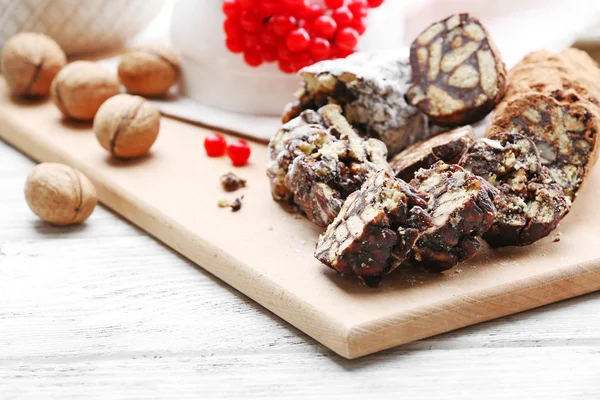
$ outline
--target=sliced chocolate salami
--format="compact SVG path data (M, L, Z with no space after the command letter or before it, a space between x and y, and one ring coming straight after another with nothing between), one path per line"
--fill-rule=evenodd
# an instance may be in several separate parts
M554 183L547 168L542 165L539 153L533 141L527 137L517 133L498 133L487 138L479 139L460 161L460 165L466 170L483 178L499 190L493 199L497 212L493 225L482 237L493 247L516 246L529 245L545 237L556 228L561 220L570 210L571 200L563 194L561 187Z
M424 231L431 226L431 219L425 210L427 206L427 196L417 191L404 182L395 178L386 171L380 171L370 176L360 189L349 196L334 221L320 237L316 247L315 256L321 262L341 273L358 276L362 281L370 285L377 285L383 277L392 271L404 261L415 242Z
M298 101L289 105L284 113L283 122L289 121L299 115L303 110L310 109L316 110L327 104L338 104L342 109L345 117L361 136L379 139L385 143L388 148L389 154L393 155L415 142L427 138L436 130L429 128L427 117L406 102L405 95L410 84L410 67L406 56L392 52L385 53L357 53L346 58L319 62L300 71L304 83L302 88L297 94Z
M410 57L413 85L408 89L407 96L408 102L429 116L434 123L445 126L461 126L482 120L501 100L506 90L506 68L495 45L478 19L468 14L455 14L442 21L434 23L418 36L411 46Z
M480 247L480 243L477 237L482 235L490 228L494 221L496 212L492 199L496 194L496 190L481 178L474 175L457 165L450 165L439 161L429 169L420 169L410 184L416 189L429 195L427 210L432 218L433 226L426 230L416 243L411 253L413 261L435 271L441 271L449 269L460 263L474 257Z
M416 143L395 156L390 160L390 164L397 177L407 181L413 180L415 174L419 169L423 168L427 169L437 162L442 161L448 164L455 164L466 153L468 149L475 141L475 136L471 127L468 126L459 128L432 137L423 141Z

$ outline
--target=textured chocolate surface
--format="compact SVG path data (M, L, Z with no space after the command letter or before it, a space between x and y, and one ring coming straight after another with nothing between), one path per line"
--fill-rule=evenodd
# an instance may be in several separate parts
M442 161L448 164L456 164L475 140L475 136L471 127L467 126L437 135L423 141L416 143L395 156L390 160L390 164L397 177L407 181L413 180L415 174L419 169L423 168L427 169L437 162Z
M466 170L485 179L499 191L493 199L497 212L493 225L482 237L494 247L529 245L546 236L555 229L560 221L570 210L571 200L563 194L562 188L554 183L547 168L542 165L539 153L533 141L525 136L513 133L498 133L490 137L478 140L461 160L460 164Z
M284 114L283 121L287 122L299 115L303 110L310 109L316 110L327 104L337 104L341 106L345 117L361 136L375 138L384 142L388 148L389 154L393 155L415 142L430 136L433 131L428 127L428 118L406 102L405 95L410 84L410 68L407 57L399 53L386 52L384 53L358 53L343 59L323 61L303 69L300 73L304 80L304 86L297 94L298 101L289 105Z
M339 214L318 241L315 252L315 257L322 262L340 273L355 275L368 285L376 285L386 275L402 263L418 238L431 224L431 219L425 210L427 206L427 196L417 191L404 182L395 178L385 170L371 175L361 188L349 196Z
M481 178L474 175L457 165L450 165L439 162L429 169L419 171L409 185L429 195L427 210L431 216L433 225L418 239L411 253L413 261L435 271L443 271L471 258L476 254L480 246L477 236L484 234L491 226L495 218L496 210L491 198L497 193L495 189Z
M455 14L430 26L416 38L411 47L410 56L413 83L407 93L407 98L410 103L429 116L434 123L446 126L461 126L481 120L494 108L503 97L506 87L506 68L495 45L478 19L468 14Z

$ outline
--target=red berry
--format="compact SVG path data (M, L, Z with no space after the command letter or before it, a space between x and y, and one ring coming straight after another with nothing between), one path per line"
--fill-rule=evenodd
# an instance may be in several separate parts
M354 16L358 16L362 14L367 9L368 5L366 0L351 0L347 7L351 11Z
M206 137L204 141L204 145L206 152L209 157L219 157L224 155L226 151L227 143L225 138L220 134L215 133L211 133Z
M368 2L369 7L374 8L376 8L382 5L384 1L385 0L367 0Z
M310 4L308 7L304 16L308 21L312 21L324 14L324 12L323 7L319 4Z
M287 48L291 51L296 53L301 52L307 49L310 43L310 37L307 31L303 27L298 29L294 30L287 35L286 42Z
M344 0L325 0L324 2L326 6L330 9L336 9L342 7L344 4Z
M278 64L280 70L285 73L290 74L295 72L292 66L289 62L281 60L280 60Z
M308 6L305 0L284 0L284 4L286 5L287 11L291 13L296 16L301 17L307 12Z
M246 165L249 159L251 152L250 147L246 141L242 140L237 140L227 146L227 153L232 162L233 166L240 167Z
M243 41L245 49L255 49L259 47L260 45L260 39L258 35L256 34L245 34L243 38Z
M224 30L227 36L231 38L237 38L241 37L243 33L242 29L235 20L229 18L224 21L223 27L224 25Z
M285 36L296 27L297 22L294 17L290 16L276 15L272 20L272 24L274 33L279 36Z
M338 26L342 27L347 26L352 22L353 16L353 15L348 8L338 8L332 12L332 18L334 19Z
M366 31L366 24L367 20L363 17L358 17L360 18L355 18L350 25L350 27L354 29L361 35Z
M277 50L277 55L279 60L282 61L286 61L286 62L291 60L291 52L285 47L279 47Z
M291 63L294 70L296 72L307 66L311 65L315 62L314 61L309 54L305 53L303 53L293 54Z
M275 47L267 46L262 46L261 49L261 53L262 57L265 62L272 62L276 61L278 57L277 50Z
M237 0L224 0L223 5L223 10L226 16L228 17L232 17L237 16L240 10Z
M250 11L244 11L240 18L240 24L245 31L253 33L258 31L261 26L261 19L255 14Z
M227 38L226 41L226 47L233 53L242 53L244 49L244 46L240 40L236 38Z
M244 59L247 64L252 67L256 67L260 66L263 62L263 59L259 51L253 50L247 50L244 54Z
M313 22L312 29L317 35L326 39L331 39L334 37L338 27L336 22L333 18L329 16L324 15L319 17Z
M331 46L330 42L325 39L317 37L312 39L310 47L310 51L313 57L317 60L324 60L328 58L331 52Z
M258 0L238 0L239 5L245 10L250 10L256 6L258 2Z
M357 46L358 42L360 36L356 30L352 28L347 27L340 30L337 34L335 40L336 45L342 49L352 50Z
M263 45L272 46L278 45L277 44L277 36L269 29L266 28L261 31L259 35L260 40Z
M277 12L280 8L281 4L280 4L279 0L262 0L260 7L260 13L266 17L271 16Z

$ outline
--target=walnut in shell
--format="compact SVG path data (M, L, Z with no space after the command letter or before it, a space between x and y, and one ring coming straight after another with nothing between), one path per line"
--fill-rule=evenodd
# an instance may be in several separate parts
M157 139L160 127L160 112L144 98L127 94L119 94L106 101L100 108L94 119L93 127L99 143L115 157L125 159L134 158L146 154Z
M448 165L440 161L429 169L420 169L409 185L429 195L429 201L427 209L432 218L433 226L425 231L413 248L412 257L414 261L432 270L439 271L450 269L459 263L474 257L480 246L477 236L484 234L491 226L494 221L496 210L492 200L497 191L481 178L474 175L457 165Z
M128 50L121 58L118 70L119 79L129 93L145 96L164 96L169 90L179 79L181 67L179 59L174 51L163 46L153 45L147 45Z
M25 198L31 210L40 218L55 225L68 225L82 222L90 216L97 204L96 189L85 175L73 168L65 165L53 163L42 163L35 167L28 176L25 186Z
M481 120L501 101L506 89L506 68L495 45L486 30L478 19L468 14L455 14L430 26L416 38L411 47L410 56L413 84L408 90L407 97L409 103L428 115L434 123L445 126L461 126Z
M51 95L55 104L66 117L84 121L91 121L102 104L111 97L120 93L120 86L116 76L112 74L109 70L93 62L85 61L76 61L63 68L53 80L51 88Z
M453 164L458 162L475 140L475 136L471 127L468 126L459 128L432 137L423 141L416 143L395 156L390 161L391 166L397 177L409 182L414 178L414 174L421 168L427 169L437 162L442 161L448 164Z
M37 33L26 32L15 35L7 41L2 49L0 64L2 72L12 94L36 97L49 95L52 81L60 70L66 65L66 55L57 43L47 36Z
M431 219L424 209L427 207L427 196L417 191L404 182L395 178L386 171L381 171L371 175L359 190L351 194L346 200L339 214L320 237L315 250L315 257L328 266L343 274L355 275L369 285L375 285L404 261L409 251L423 232L431 226Z

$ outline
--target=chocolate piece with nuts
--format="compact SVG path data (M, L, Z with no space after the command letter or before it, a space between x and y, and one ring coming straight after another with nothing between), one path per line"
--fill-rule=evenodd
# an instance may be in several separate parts
M304 212L311 221L320 226L326 226L333 221L347 196L359 188L371 173L381 170L391 171L387 159L387 151L383 143L375 139L364 140L352 128L341 114L340 106L329 105L320 109L318 114L321 118L321 124L307 124L294 120L295 127L280 136L276 135L270 145L270 152L278 148L282 149L278 155L270 154L271 161L267 174L271 177L275 200L291 202ZM281 188L280 182L281 176L286 189Z
M471 127L467 126L434 136L426 140L416 143L392 158L390 161L391 166L397 177L407 181L412 180L416 172L422 168L426 169L430 167L438 161L443 161L448 164L455 164L466 153L468 149L475 141L475 136Z
M315 250L315 257L328 266L343 274L357 275L363 282L374 286L385 276L402 263L421 233L431 226L431 219L424 210L427 206L426 195L415 190L404 182L395 178L386 171L380 171L370 176L360 189L349 196L335 220L320 237Z
M429 201L427 209L432 218L433 226L426 230L416 243L412 251L412 259L418 263L432 270L439 271L450 269L459 263L474 257L480 246L477 236L484 234L490 227L494 220L496 210L491 198L496 194L496 190L481 178L474 175L457 165L450 165L439 162L427 170L423 169L418 172L409 185L429 195Z
M482 237L493 247L529 245L546 236L555 229L562 218L569 212L571 203L569 198L564 195L562 189L552 181L547 168L543 166L537 149L533 141L523 135L512 133L500 133L478 140L461 160L460 164L466 170L485 179L500 191L493 199L497 212L493 225Z
M223 188L227 192L231 192L236 191L246 186L246 182L247 181L232 173L228 173L220 177L220 182Z
M404 148L431 135L432 131L428 126L427 117L412 106L408 105L404 97L410 82L410 68L405 55L390 52L388 53L358 53L343 59L323 61L301 70L300 74L304 80L304 87L297 93L298 101L289 105L283 118L284 122L291 120L307 109L316 110L327 104L336 104L340 105L347 120L357 131L363 137L377 138L386 144L390 155L394 155Z
M586 100L582 100L572 103L560 101L548 95L535 92L527 92L522 95L514 96L502 103L496 112L491 126L486 133L488 137L500 132L510 132L519 133L532 139L538 148L541 158L542 164L547 167L552 179L562 188L566 196L574 200L585 178L596 161L598 152L597 137L600 126L600 113L598 108Z
M483 26L478 19L468 14L455 14L430 26L416 38L411 47L410 57L413 85L408 89L407 96L409 103L428 115L434 123L445 126L460 126L481 120L500 102L506 90L506 69L499 52Z

